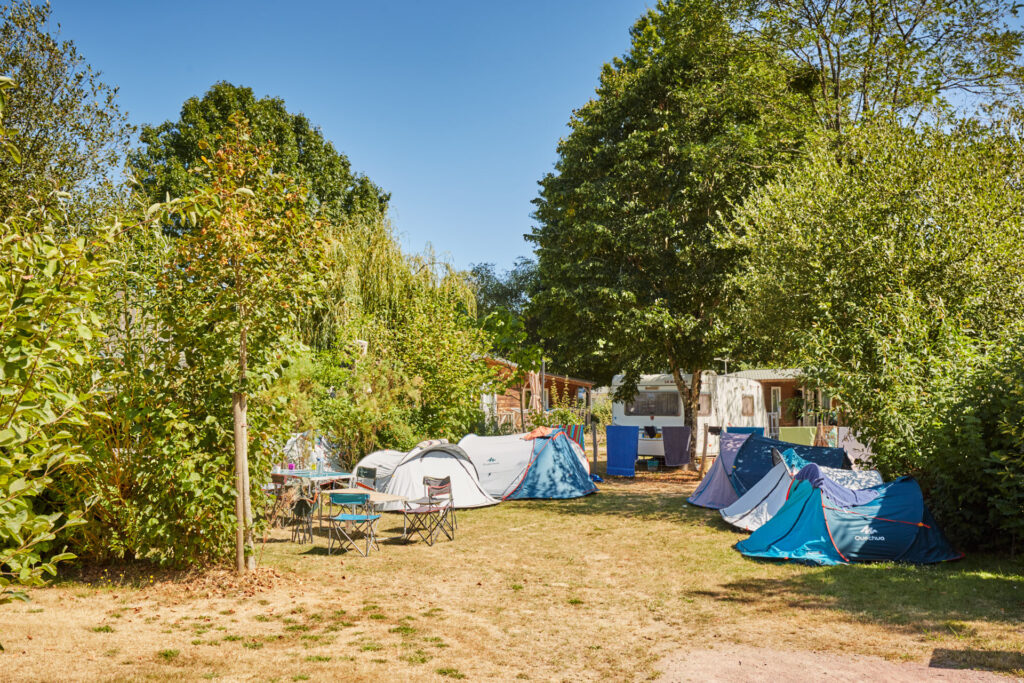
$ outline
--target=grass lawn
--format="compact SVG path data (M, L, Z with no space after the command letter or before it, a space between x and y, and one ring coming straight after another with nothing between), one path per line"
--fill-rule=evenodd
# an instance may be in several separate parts
M746 646L865 655L1024 674L1024 562L980 556L933 567L879 565L818 568L744 560L730 545L743 537L723 524L717 512L687 506L685 499L695 486L694 475L643 474L634 481L607 481L599 493L580 500L517 502L461 513L455 543L387 545L369 557L325 555L325 538L313 546L291 544L280 531L264 546L260 579L236 584L228 571L182 576L133 568L98 570L32 593L33 602L0 607L0 679L184 679L252 676L258 680L506 679L625 680L657 677L660 658L681 650ZM391 514L381 527L385 535L401 519Z

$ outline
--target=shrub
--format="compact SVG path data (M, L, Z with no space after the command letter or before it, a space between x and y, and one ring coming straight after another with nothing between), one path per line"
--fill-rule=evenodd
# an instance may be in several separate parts
M931 505L947 533L963 546L1016 551L1024 537L1024 345L1024 335L1016 335L1009 343L999 345L966 374L962 390L943 406L925 440L926 465L922 479L930 491Z

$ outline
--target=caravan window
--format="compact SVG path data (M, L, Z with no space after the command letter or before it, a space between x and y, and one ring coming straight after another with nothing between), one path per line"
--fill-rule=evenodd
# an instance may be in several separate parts
M678 393L673 391L640 391L632 401L625 404L625 416L680 416L680 403Z

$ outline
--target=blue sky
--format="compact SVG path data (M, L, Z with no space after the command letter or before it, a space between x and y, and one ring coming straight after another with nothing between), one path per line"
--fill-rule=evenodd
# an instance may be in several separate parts
M628 49L628 28L655 0L522 0L517 3L436 1L230 2L107 0L52 0L53 18L107 82L120 88L120 103L137 125L177 118L182 102L220 80L252 87L258 95L282 96L289 110L304 112L361 172L392 193L392 220L407 250L422 250L428 242L460 268L488 261L505 268L532 251L521 235L529 231L537 181L551 168L570 113L592 97L602 64Z

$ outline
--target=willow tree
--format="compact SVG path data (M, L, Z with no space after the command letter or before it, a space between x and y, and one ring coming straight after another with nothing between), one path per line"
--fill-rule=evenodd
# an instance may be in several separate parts
M718 242L719 218L799 148L808 100L799 81L786 69L789 63L766 44L733 32L729 5L703 0L661 2L633 26L631 51L603 67L597 97L575 112L570 122L571 133L559 145L555 172L543 178L535 216L540 223L528 237L536 244L540 287L533 303L547 345L566 371L588 374L605 383L618 369L626 372L625 392L634 391L641 372L668 368L688 409L685 420L693 426L698 407L702 372L721 349L726 279L736 263L736 253ZM682 374L693 374L688 386Z
M239 114L231 116L231 126L213 140L201 142L201 166L194 171L203 177L195 193L159 206L164 220L173 214L185 229L176 244L176 255L160 285L174 288L177 295L176 313L183 317L175 334L190 334L193 346L182 360L212 369L212 378L231 384L235 459L237 532L236 551L239 572L253 568L252 527L248 457L248 396L274 379L268 369L282 364L293 342L296 311L309 304L326 244L322 224L307 215L305 190L292 178L274 171L271 152L253 141L248 122ZM254 366L262 371L254 378L249 372Z

